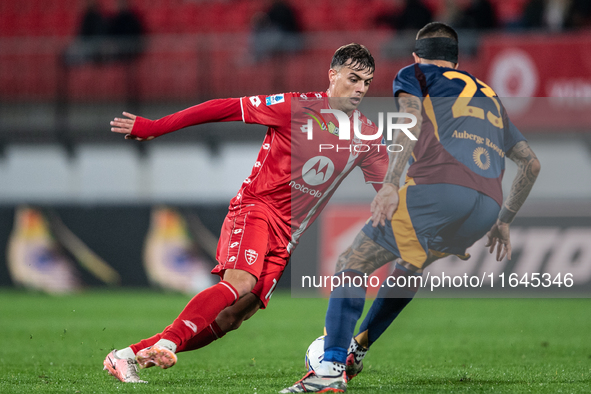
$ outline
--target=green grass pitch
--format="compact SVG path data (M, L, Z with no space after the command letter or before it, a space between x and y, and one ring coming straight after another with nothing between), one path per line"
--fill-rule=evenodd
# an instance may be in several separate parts
M304 353L309 343L322 333L327 299L293 299L286 293L275 293L267 311L261 311L239 329L207 347L197 351L179 354L179 363L169 371L152 368L141 372L141 377L149 381L148 385L120 383L102 370L102 360L112 348L120 348L157 332L172 321L188 300L186 296L146 291L97 291L68 296L49 296L2 289L0 293L0 329L2 344L0 355L0 393L273 393L299 379L304 373ZM350 382L348 390L353 393L393 392L400 393L464 393L479 392L502 393L591 393L591 299L418 299L413 301L371 350L366 359L364 372Z

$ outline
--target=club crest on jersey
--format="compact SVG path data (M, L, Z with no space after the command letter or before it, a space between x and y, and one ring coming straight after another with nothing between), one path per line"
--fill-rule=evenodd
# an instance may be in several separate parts
M269 106L280 103L282 103L285 101L284 96L283 94L279 94L275 95L266 97L266 105Z
M251 249L247 249L245 252L245 257L248 264L251 265L256 262L257 258L258 258L258 254L255 250Z

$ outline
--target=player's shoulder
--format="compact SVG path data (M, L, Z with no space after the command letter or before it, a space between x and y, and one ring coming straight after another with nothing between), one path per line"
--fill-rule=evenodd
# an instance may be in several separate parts
M327 97L327 92L283 92L285 93L280 93L265 95L267 97L275 97L277 96L281 98L287 99L291 99L293 98L305 100L321 99Z
M316 102L323 99L327 96L326 92L308 92L304 93L300 92L288 92L286 93L282 93L266 96L267 105L272 105L278 103L289 102L292 100L297 100L303 104L307 104L311 103Z
M280 93L268 95L265 96L264 101L267 107L268 106L289 102L295 93L291 92L289 93Z
M319 111L322 109L326 108L326 99L327 95L326 92L308 92L306 93L292 93L291 99L292 101L292 110L298 110L310 109Z
M418 67L418 64L415 63L407 66L401 69L396 76L394 80L393 85L394 96L398 96L399 92L405 92L413 95L419 97L423 97L423 86L422 82L424 79L419 79L422 72Z
M414 67L418 64L414 63L416 64L411 64L405 67L404 67L398 71L396 78L401 79L407 80L411 78L416 78L416 67Z
M427 75L440 74L446 70L452 70L446 68L431 64L425 63L413 63L399 70L397 77L407 80L410 79L415 79L421 78L421 75Z
M293 98L294 97L301 99L302 101L315 100L323 99L323 98L327 97L327 96L326 92L307 92L305 93L292 93L294 94Z
M301 99L306 96L306 100L310 99L315 96L311 93L289 92L285 93L263 94L261 95L247 96L242 99L246 100L250 100L250 101L254 107L259 107L262 103L264 107L268 107L272 106L276 107L289 106L292 99Z
M354 112L354 117L358 117L359 120L361 124L361 133L364 134L373 135L377 132L378 127L375 123L365 116L360 110L356 109Z

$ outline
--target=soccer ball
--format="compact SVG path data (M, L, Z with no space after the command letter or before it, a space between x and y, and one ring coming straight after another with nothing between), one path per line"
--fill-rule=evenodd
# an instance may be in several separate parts
M315 371L320 367L321 363L324 358L324 344L325 336L323 335L314 340L307 349L305 357L305 366L308 371Z

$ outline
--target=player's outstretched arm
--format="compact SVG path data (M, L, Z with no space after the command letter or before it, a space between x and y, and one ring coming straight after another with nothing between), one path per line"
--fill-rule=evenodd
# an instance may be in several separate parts
M526 141L520 141L512 148L507 152L507 156L518 165L518 171L514 180L508 197L504 202L499 214L498 220L488 233L488 241L486 245L489 249L490 253L494 252L495 247L497 247L497 261L501 261L506 255L509 260L511 259L511 248L509 227L515 216L527 198L536 180L541 168L540 163L535 154Z
M389 164L382 188L379 191L372 202L371 207L373 226L377 227L378 224L385 225L385 220L391 219L398 206L398 194L400 179L402 175L414 148L417 140L412 140L399 130L394 135L393 143L401 145L404 148L399 152L389 152ZM416 137L419 137L422 124L422 104L420 98L401 91L398 97L399 108L400 112L410 113L415 116L417 120L417 124L408 130Z
M242 111L239 98L230 98L228 99L221 99L211 100L164 117L157 120L152 120L138 116L123 111L124 118L115 118L111 123L111 132L125 134L125 139L148 140L189 126L213 122L242 121Z

